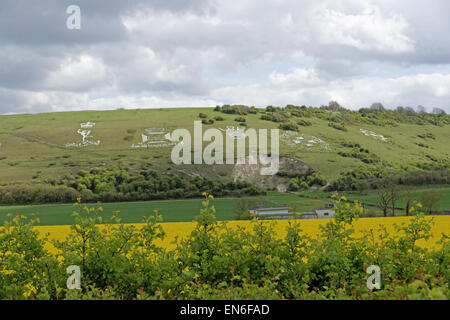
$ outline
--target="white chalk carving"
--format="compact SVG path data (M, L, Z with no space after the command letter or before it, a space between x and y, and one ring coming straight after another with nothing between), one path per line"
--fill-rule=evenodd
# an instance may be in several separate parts
M284 133L280 136L280 140L290 146L297 146L302 149L306 149L310 151L324 151L329 150L329 144L321 139L311 135L301 134L294 132L289 131Z
M88 123L81 123L80 125L81 129L78 129L76 132L82 136L82 140L77 142L69 143L66 144L66 148L76 147L80 148L81 147L85 147L90 145L94 145L98 146L100 144L100 140L95 141L91 140L88 139L94 137L90 135L92 130L85 130L94 128L96 124L91 122L86 122Z
M376 133L368 130L360 129L360 132L364 134L366 136L371 137L377 140L380 140L387 143L388 139L382 135Z
M132 144L131 148L137 149L142 148L159 148L171 146L175 145L176 143L172 141L170 133L166 133L166 129L162 128L149 128L144 130L146 134L141 134L142 141L136 144Z
M82 123L80 124L81 128L85 129L88 128L92 128L97 124L95 123L88 122L86 123Z
M237 127L232 126L228 126L227 125L226 130L220 128L221 131L226 132L227 136L231 137L235 140L244 140L246 137L246 133L245 135L246 128L237 126Z

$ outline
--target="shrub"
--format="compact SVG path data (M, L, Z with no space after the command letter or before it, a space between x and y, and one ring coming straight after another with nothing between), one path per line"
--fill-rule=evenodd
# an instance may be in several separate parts
M292 123L284 123L279 125L279 129L289 131L298 131L298 126L296 124Z
M309 121L305 121L307 120L299 119L301 120L297 121L297 124L301 126L312 126L312 123Z
M328 126L333 128L337 130L343 131L345 132L349 130L344 126L344 125L333 122L330 122L328 125Z
M209 120L203 119L202 122L202 124L209 125L214 123L214 120L212 119L207 119Z

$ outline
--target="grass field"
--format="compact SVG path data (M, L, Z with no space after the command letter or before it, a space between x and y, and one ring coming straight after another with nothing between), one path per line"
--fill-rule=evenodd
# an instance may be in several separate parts
M120 211L119 215L124 223L138 223L142 221L143 217L152 214L154 209L160 209L160 212L163 216L164 222L191 222L199 213L201 206L201 199L189 199L187 200L178 200L158 201L119 203L106 203L102 204L103 210L102 216L107 219L111 216L113 211ZM0 224L7 218L7 214L10 213L14 214L19 213L29 217L34 213L38 213L40 220L40 225L67 225L73 222L71 215L74 210L73 204L56 204L54 205L18 206L0 206ZM268 197L272 202L272 207L283 206L288 206L294 208L299 212L306 211L310 211L314 208L322 207L332 202L330 197L331 193L319 191L314 192L303 192L299 195L293 194L286 194L275 192L269 192ZM235 198L218 198L213 201L216 208L216 215L217 219L223 221L236 219L236 215L233 210L233 206L239 200ZM371 191L366 194L362 194L354 192L347 192L343 193L351 200L358 200L365 203L366 209L374 209L378 214L382 214L376 207L377 196L376 191ZM436 187L435 190L439 191L442 195L440 206L441 210L450 209L450 187ZM423 187L424 188L415 188L414 195L419 199L421 192L432 189ZM398 210L397 214L403 214L402 208L404 206L402 198L397 203Z
M201 199L190 199L186 200L150 201L146 202L102 203L103 211L102 215L105 219L111 217L113 211L120 211L119 215L124 223L137 223L142 221L143 217L152 214L154 209L159 209L163 216L164 222L190 222L198 215L201 208ZM7 219L8 212L14 214L19 213L29 217L36 212L39 216L41 225L66 225L72 223L73 220L71 216L75 208L70 204L57 204L53 205L19 206L0 206L0 223ZM297 210L309 210L313 208L327 203L327 199L302 199L295 195L283 194L276 192L272 192L269 197L273 202L273 206L296 206ZM233 211L233 206L239 200L235 198L219 198L214 200L214 205L216 209L216 216L218 220L232 220L236 219L236 215ZM93 203L88 206L95 206Z
M120 203L106 203L102 204L103 209L102 218L109 219L114 211L120 211L119 215L124 223L134 223L141 222L143 218L152 214L154 209L159 209L163 216L164 222L192 221L199 213L201 206L201 200L196 199L183 200L159 201ZM33 213L38 213L42 225L61 225L70 224L73 220L71 215L75 209L73 205L67 204L61 204L58 205L20 206L16 207L0 207L0 220L4 220L7 213L19 213L29 217ZM220 220L231 220L235 218L232 211L232 207L235 200L231 199L216 199L215 203L217 210L217 218ZM96 206L92 204L88 206Z

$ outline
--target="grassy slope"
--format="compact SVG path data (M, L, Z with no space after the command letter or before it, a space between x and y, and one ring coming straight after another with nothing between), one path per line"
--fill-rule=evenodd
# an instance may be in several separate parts
M170 161L170 148L132 150L130 144L139 142L141 134L145 128L165 128L169 131L179 128L192 129L194 120L198 120L198 113L203 112L211 118L219 114L210 109L154 109L145 110L90 111L28 115L0 116L0 182L9 181L30 181L34 175L40 178L52 177L68 170L74 171L100 165L113 165L119 163L132 167L142 163L151 163L157 170L166 170L173 166ZM328 127L328 122L312 118L313 126L301 128L301 133L315 135L331 145L330 151L313 152L281 144L281 155L289 155L304 161L322 172L329 178L335 178L342 170L362 164L359 160L340 157L335 153L340 150L340 141L345 140L358 143L380 156L383 160L404 161L426 160L425 155L431 154L443 157L450 157L450 130L446 127L403 125L398 127L350 126L347 133ZM78 149L65 149L65 143L79 141L81 136L76 133L80 123L88 121L96 122L97 126L91 131L95 140L101 140L101 145ZM277 124L259 119L259 115L246 115L248 128L277 128ZM388 137L391 142L385 143L365 136L359 132L360 128L371 130ZM235 115L220 114L227 120L204 128L216 127L224 128L228 125L237 125L234 121ZM416 137L421 133L433 133L438 139L424 141ZM127 129L137 129L130 142L124 138L130 136ZM414 142L420 142L430 145L429 149L417 146Z

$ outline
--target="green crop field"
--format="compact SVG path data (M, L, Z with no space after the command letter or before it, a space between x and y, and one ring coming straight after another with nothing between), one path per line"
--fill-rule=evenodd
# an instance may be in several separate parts
M108 219L114 211L120 211L119 215L123 223L137 223L157 209L163 215L163 222L189 222L199 215L202 199L189 199L187 200L177 200L117 203L103 203L102 217ZM0 224L6 220L8 214L19 214L31 217L33 213L38 214L40 225L67 225L73 222L71 215L75 208L70 204L53 204L55 205L0 206ZM271 206L287 206L295 208L297 212L303 212L322 207L332 202L331 193L320 191L311 191L298 194L288 194L276 192L269 192L268 197L271 201ZM234 198L218 198L213 201L216 211L217 219L223 221L237 219L233 208L238 199ZM366 209L374 209L378 215L382 214L376 206L377 196L376 191L371 191L366 194L355 192L342 192L350 200L358 200L365 204ZM437 190L442 196L440 203L441 210L450 209L450 187L421 187L414 189L413 194L418 200L421 193L426 190ZM396 204L399 215L404 207L403 199L399 199ZM87 204L91 207L95 207L95 204Z
M103 209L102 218L108 218L112 215L113 211L120 211L119 215L124 223L132 223L141 222L144 217L153 213L153 210L158 209L163 216L164 222L189 222L199 215L199 211L201 207L201 199L190 199L186 200L154 201L143 202L105 203L102 204ZM7 219L7 213L24 215L30 217L34 213L38 214L40 221L40 225L67 225L73 222L71 215L75 209L73 205L69 204L56 204L52 205L18 206L0 206L0 224ZM285 194L281 194L277 192L270 192L269 197L273 202L274 206L288 205L304 211L309 210L315 207L319 207L329 202L328 199L303 199L295 195ZM218 220L232 220L236 219L236 215L233 211L233 207L238 199L226 198L214 199L213 203L216 209L216 216ZM87 204L92 207L97 206L94 204Z
M154 210L159 209L163 216L164 222L192 221L199 213L201 206L201 200L197 199L183 200L159 201L120 203L106 203L102 204L103 210L102 217L106 219L110 218L114 211L120 211L119 216L124 223L135 223L143 221L143 217L147 217L152 214ZM54 205L20 206L8 207L0 207L0 220L4 221L7 217L7 213L19 213L29 217L34 213L38 214L40 221L40 225L67 225L73 222L71 215L76 208L70 204L56 204ZM217 218L221 220L233 220L234 216L232 211L233 199L218 199L214 201L217 208ZM91 207L95 207L95 204L87 204Z

